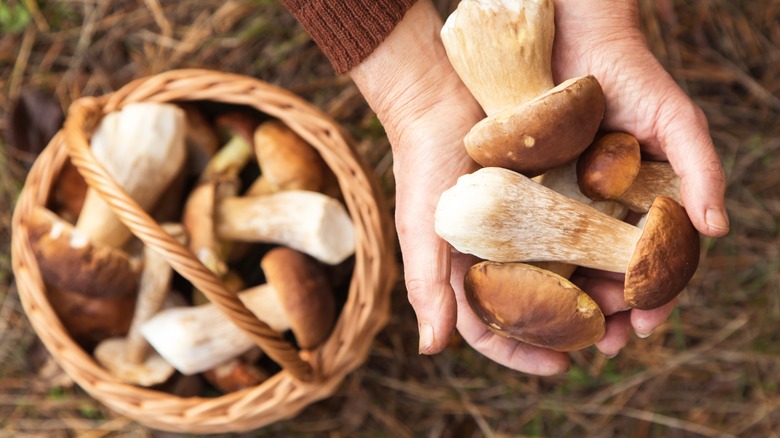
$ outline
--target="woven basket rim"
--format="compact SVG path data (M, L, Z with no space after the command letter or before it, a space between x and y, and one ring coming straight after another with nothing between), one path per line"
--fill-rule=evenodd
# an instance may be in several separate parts
M347 300L330 337L323 345L305 356L305 362L315 370L316 380L308 383L295 378L289 370L283 370L259 386L213 398L195 397L184 398L123 383L108 373L69 337L46 298L46 289L30 246L25 220L36 206L45 205L58 173L69 158L69 146L64 130L58 133L33 165L15 207L12 228L12 257L13 269L24 310L38 336L57 362L84 390L110 408L152 428L183 432L212 433L251 430L294 416L311 403L332 395L346 376L366 360L372 340L389 320L390 292L397 273L392 222L380 191L377 179L363 162L348 136L335 122L314 106L291 92L257 79L237 74L198 69L171 71L138 79L110 94L96 98L87 98L71 106L83 104L88 115L98 117L132 102L160 102L209 101L247 106L280 120L315 147L336 175L343 192L347 209L355 225L357 247L354 271ZM137 236L148 244L157 245L161 237L153 230L143 229ZM105 189L89 177L85 175L92 188ZM252 316L251 325L266 326ZM72 110L66 123L73 123Z

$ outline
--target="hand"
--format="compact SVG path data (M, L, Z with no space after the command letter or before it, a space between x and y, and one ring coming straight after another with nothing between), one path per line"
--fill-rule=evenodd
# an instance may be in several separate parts
M439 36L442 19L429 0L422 0L414 5L384 43L350 74L382 122L393 148L396 183L396 221L403 257L405 277L409 300L417 315L420 332L420 352L426 354L437 353L444 349L456 325L466 341L487 357L510 368L534 374L547 375L560 373L568 369L568 356L494 335L475 316L466 302L463 291L463 279L467 268L477 261L472 257L453 253L448 243L437 236L434 230L434 212L441 193L453 185L459 176L476 170L477 166L466 154L462 139L472 126L484 117L483 112L450 65Z
M599 80L606 94L607 106L603 127L607 130L628 132L635 136L643 147L643 156L658 160L668 160L681 179L681 194L684 206L695 227L704 235L714 237L725 235L730 227L724 205L725 178L721 163L714 149L704 114L677 85L652 54L641 31L636 0L596 0L585 2L574 0L555 0L557 29L554 50L553 68L556 83L571 77L592 74ZM667 318L673 308L674 302L655 310L621 312L619 303L611 306L607 335L597 345L604 354L615 355L626 343L633 329L640 336L648 335ZM622 278L591 271L586 271L572 280L602 303L622 300Z

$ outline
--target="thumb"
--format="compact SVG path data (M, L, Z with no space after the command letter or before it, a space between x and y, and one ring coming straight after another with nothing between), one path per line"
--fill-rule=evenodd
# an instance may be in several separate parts
M714 237L719 237L728 233L729 221L725 206L724 196L726 185L726 177L710 136L707 120L702 110L680 91L669 94L660 109L655 134L670 163L680 178L682 201L693 224L703 235Z

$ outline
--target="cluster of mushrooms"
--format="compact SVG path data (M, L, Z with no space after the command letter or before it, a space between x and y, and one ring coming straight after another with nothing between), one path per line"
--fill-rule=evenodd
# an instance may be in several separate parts
M625 274L624 299L633 309L655 309L671 301L684 289L699 264L699 236L680 202L679 180L668 163L642 160L638 140L623 132L599 132L607 103L602 88L594 76L574 77L554 86L551 65L554 31L553 0L463 0L440 31L450 62L488 116L474 126L464 139L465 150L483 168L462 177L441 196L436 212L436 232L459 251L485 260L469 268L463 285L470 306L488 328L500 335L558 351L573 351L592 345L605 335L605 317L596 302L568 279L578 266ZM631 215L640 217L636 224L625 219Z
M165 231L191 250L192 255L224 282L258 318L293 341L302 350L314 349L328 338L337 315L340 290L350 279L355 248L354 225L343 203L337 179L314 148L280 121L237 107L210 109L194 104L133 103L103 117L91 138L90 147L96 159L139 206L159 223ZM94 188L89 187L70 162L60 172L48 205L37 209L30 221L30 240L47 287L48 299L67 332L108 370L124 382L147 387L169 385L173 377L194 376L185 392L193 396L192 383L204 380L223 393L257 385L275 370L261 366L266 360L255 343L166 262L164 258L133 235Z

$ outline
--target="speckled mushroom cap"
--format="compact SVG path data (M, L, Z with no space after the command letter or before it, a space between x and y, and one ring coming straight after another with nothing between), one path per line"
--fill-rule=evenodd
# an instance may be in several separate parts
M700 239L685 210L679 203L665 196L658 196L648 213L643 233L638 242L627 269L625 279L625 300L631 307L646 310L657 308L671 301L683 290L697 269L699 260Z
M593 200L600 201L617 199L631 187L640 170L641 162L641 154L639 142L630 134L619 132L605 134L584 151L577 161L577 184L584 195Z
M467 299L474 312L492 331L502 336L512 338L534 345L559 351L572 351L582 349L600 340L605 332L605 318L597 304L585 293L565 278L544 269L524 263L504 263L485 261L472 266L466 274L464 285Z
M315 348L327 339L333 326L335 317L335 305L334 296L322 265L307 255L287 247L280 246L271 250L262 258L261 265L267 281L276 291L298 345L304 350Z
M602 120L605 109L605 97L598 81L592 75L568 80L536 98L492 115L477 123L465 137L464 142L467 152L476 162L485 167L501 167L513 170L530 177L542 174L547 170L564 164L574 159L591 144Z
M93 244L87 236L52 212L44 208L36 208L28 221L31 245L39 264L44 281L62 290L102 299L136 293L140 276L140 263L131 259L126 252L109 246Z

